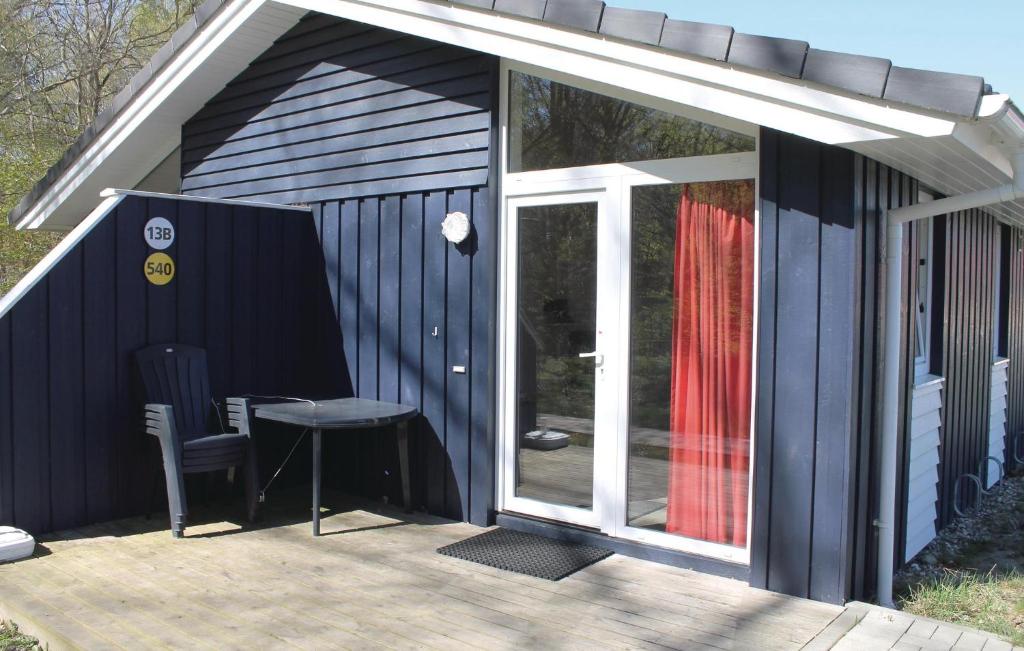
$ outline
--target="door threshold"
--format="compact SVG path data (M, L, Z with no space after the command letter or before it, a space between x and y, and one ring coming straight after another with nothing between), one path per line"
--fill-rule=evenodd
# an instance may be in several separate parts
M595 529L509 512L499 512L496 516L496 525L506 528L565 541L590 545L610 550L621 555L680 568L749 582L750 574L750 566L713 558L609 536Z

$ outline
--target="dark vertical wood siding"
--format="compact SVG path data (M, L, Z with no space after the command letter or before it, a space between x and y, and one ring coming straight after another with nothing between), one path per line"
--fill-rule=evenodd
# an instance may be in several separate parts
M882 346L879 325L883 314L882 305L876 298L882 286L879 261L880 241L886 235L878 214L878 188L880 179L877 164L858 155L854 160L854 217L858 226L859 265L855 273L859 287L858 296L861 306L855 326L861 345L860 352L853 361L855 376L860 388L854 407L856 411L854 430L849 504L851 521L848 536L850 552L846 567L851 578L849 582L850 598L863 598L872 592L874 585L871 575L876 561L876 544L873 522L877 500L877 467L873 437L878 417L875 400L876 388L881 385L880 369L876 361Z
M992 217L978 210L933 219L932 328L929 372L944 377L937 527L941 529L953 516L953 484L964 473L977 471L978 463L986 455L991 388L995 288L993 284L1000 228ZM856 158L857 212L866 228L863 280L865 301L861 315L864 351L860 365L871 364L872 373L862 373L860 440L855 485L851 498L854 502L852 598L867 598L874 592L877 535L872 524L878 511L877 440L881 382L876 357L880 343L878 325L884 322L884 277L868 270L884 252L883 214L886 210L916 203L918 188L916 180L868 159ZM916 338L914 293L919 267L916 252L919 226L906 224L904 231L900 374L897 500L896 559L905 558L909 455ZM1008 248L1011 258L1007 265L1008 350L1024 352L1024 335L1020 335L1022 300L1015 297L1020 290L1020 253ZM1010 418L1019 408L1019 397L1009 396ZM973 497L968 484L964 483L967 500Z
M899 378L897 450L896 481L897 486L894 555L895 569L901 567L906 556L907 529L910 516L909 507L911 447L912 443L913 399L916 371L917 329L916 316L918 308L916 300L920 269L918 254L922 225L915 223L903 226L902 277L901 293ZM919 191L916 181L894 170L888 170L888 209L916 204ZM935 302L937 295L933 293L932 311L941 309L942 302Z
M979 462L987 456L993 356L994 275L997 258L999 227L994 217L979 210L972 210L942 217L945 249L944 294L941 338L942 344L942 374L946 379L943 401L943 420L940 452L941 460L939 488L939 528L948 524L954 518L953 499L955 484L964 473L977 473ZM962 487L965 499L974 499L975 487L966 481Z
M493 406L491 377L493 310L491 257L480 253L492 250L495 227L488 189L482 188L323 202L315 206L329 283L338 289L334 306L348 346L347 369L338 370L353 377L356 396L407 403L419 408L424 416L413 425L413 480L415 505L449 517L487 523L493 511L493 437L488 422ZM356 437L331 442L328 481L348 492L398 500L395 484L382 479L397 472L397 453L388 437ZM441 236L440 224L447 213L460 210L471 217L475 236L462 245L452 245ZM465 367L466 374L454 372L456 366ZM483 456L488 467L478 467Z
M763 128L760 153L761 255L755 442L756 449L751 564L752 585L838 604L850 598L868 598L873 592L877 542L874 520L877 516L877 454L880 324L884 318L884 267L880 266L884 237L884 210L913 202L917 185L909 178L853 153ZM908 296L914 276L905 272L903 295ZM903 393L901 418L908 417L909 393ZM905 378L909 364L904 355L900 362Z
M849 556L845 559L851 579L848 586L850 598L865 599L874 593L877 562L877 531L873 521L878 517L879 483L878 435L881 415L882 367L879 362L884 348L882 325L886 318L885 294L886 282L884 261L886 233L885 211L914 203L917 193L917 183L907 176L862 156L855 156L853 168L854 212L859 234L859 266L857 270L860 306L856 327L861 347L855 365L859 389L856 406L849 501L851 525L848 535ZM905 226L901 294L901 337L904 341L898 361L903 388L898 397L898 418L909 423L911 391L906 379L913 368L913 359L905 340L913 331L913 322L909 319L912 288L916 282L916 266L908 252L912 249L912 229ZM900 531L905 523L905 515L898 507L896 525L898 546L902 545ZM898 443L898 453L903 460L909 453L909 443L902 434ZM902 485L905 469L905 461L897 467L897 485Z
M849 164L830 148L763 130L761 159L762 253L752 576L756 585L819 599L868 598L873 594L877 552L879 406L881 401L880 324L885 322L884 215L887 210L915 203L919 189L916 180L869 159L853 155ZM954 484L963 473L975 472L987 449L993 355L994 270L998 255L1000 226L984 211L971 211L934 219L933 324L930 372L945 377L937 527L945 526L952 517ZM904 558L915 341L913 290L917 283L916 226L904 227L900 372L896 559ZM1007 247L1007 350L1011 358L1009 407L1010 431L1024 429L1024 275L1019 233L1008 232L1014 243ZM839 226L847 205L852 206L850 233L829 234L826 226ZM849 398L850 412L829 407L826 398L838 391ZM837 515L835 521L821 521L818 514L829 504ZM818 484L822 462L835 473ZM849 167L850 205L841 188ZM851 277L828 280L837 268ZM845 568L828 575L829 562ZM815 582L816 568L825 574L821 584ZM841 297L838 310L825 301ZM841 476L845 487L828 484ZM826 254L827 236L835 238ZM967 500L973 488L964 483Z
M761 144L761 276L752 575L754 585L819 599L868 598L873 594L877 555L879 405L881 400L880 327L884 320L885 211L917 202L918 184L914 179L869 159L854 155L849 163L830 148L763 129ZM995 302L994 273L1003 232L1005 255L1003 300L1007 314L1005 345L1010 360L1009 432L1024 430L1024 233L998 225L992 216L977 210L936 218L933 223L933 334L930 354L931 372L945 378L938 516L939 529L952 519L954 484L963 473L974 472L987 453ZM896 559L904 558L915 337L913 290L917 283L916 226L904 227L900 372ZM844 478L848 490L817 482L822 463ZM841 226L847 205L852 206L851 235L840 229L827 253L827 227ZM849 396L851 415L827 406L826 397L837 391ZM833 561L843 566L816 588L815 571ZM835 522L818 522L818 512L829 504L840 514ZM851 309L835 309L825 301L836 296L853 301ZM842 186L849 167L850 204ZM836 268L851 277L827 280ZM823 441L823 424L829 424L832 441ZM834 360L847 360L848 369Z
M493 358L496 305L497 213L489 172L495 160L497 60L452 46L324 16L310 15L273 45L183 127L183 193L313 204L335 321L341 326L346 364L335 371L360 397L403 402L419 407L423 416L415 425L413 475L416 503L434 513L486 525L493 516L494 493ZM328 441L328 481L345 490L375 498L399 499L391 478L397 473L397 452L390 438L368 435ZM455 247L441 236L441 223L449 212L470 214L475 232L467 243Z
M839 603L849 595L848 533L851 526L848 499L854 463L859 386L855 361L861 358L862 338L857 329L862 287L855 270L862 266L863 233L853 209L854 154L769 130L761 130L761 248L758 377L751 583L767 589Z
M1013 228L1006 231L1006 251L1008 258L1004 280L1007 290L1007 317L1006 354L1009 359L1007 409L1007 432L1008 458L1013 461L1012 447L1018 439L1024 437L1024 230ZM1024 441L1020 442L1019 454L1024 454ZM0 418L2 418L2 404L0 404Z
M937 528L941 528L952 519L954 482L964 473L977 471L979 461L986 456L993 356L994 272L997 258L999 227L993 218L979 210L934 218L933 222L932 325L930 372L944 378ZM852 563L855 579L852 596L863 599L873 592L877 539L872 523L877 515L877 451L878 413L872 414L880 400L880 369L874 360L877 351L863 360L875 366L873 379L865 375L862 380L862 397L873 396L863 408L858 475L852 497L855 501ZM914 292L919 268L916 252L919 227L906 224L904 234L900 373L898 467L897 486L896 559L904 559L906 531L909 455L916 340ZM865 259L884 254L883 211L915 203L919 189L915 180L876 162L857 157L858 209L866 225L875 223L875 242L865 245ZM866 289L873 281L875 289L867 291L864 309L865 337L873 328L874 347L881 345L877 325L884 322L884 278L864 276ZM1011 343L1023 304L1013 305L1014 284L1010 282L1008 303ZM1011 395L1009 409L1012 417L1016 402ZM973 488L963 484L970 500Z
M182 192L195 195L254 199L287 204L487 185L490 159L492 58L454 46L312 13L271 47L184 125L182 139Z
M908 474L910 459L910 436L916 344L915 290L918 280L919 264L916 253L919 228L905 223L902 227L902 264L900 295L900 354L898 360L900 389L897 398L897 417L898 421L896 479L897 490L894 529L894 557L897 568L903 561L906 539L908 488ZM885 255L887 223L884 218L885 211L915 204L918 196L918 183L904 174L873 161L866 161L866 173L875 177L868 185L874 189L874 195L865 199L865 209L879 225L879 240L876 251L879 256ZM869 584L874 585L873 578L877 564L877 532L872 524L878 514L878 466L880 462L877 449L873 449L871 463L874 467L869 478L870 484L867 491L871 498L869 510L870 518L865 524L864 533L868 538L864 543L872 547L868 554L871 559ZM882 325L887 320L885 294L887 290L886 268L883 264L879 271L878 291L874 299L877 305L878 318L876 328L880 349L884 347ZM880 437L881 427L880 421L884 370L876 357L876 398L871 402L876 412L872 425L873 436Z
M319 327L312 317L322 304L330 307L312 217L301 212L213 205L199 201L173 201L127 197L0 319L0 524L13 524L36 534L142 513L154 478L163 481L159 458L140 426L141 409L131 354L139 347L176 340L209 348L213 393L219 397L252 393L336 395L347 390L332 372L344 364L336 321ZM156 214L168 218L177 229L175 244L167 251L178 265L175 279L164 287L151 286L143 276L143 261L150 252L143 239L143 224ZM266 440L273 448L274 433L261 428ZM306 338L313 332L314 345L295 345ZM283 287L303 287L303 292L284 292Z
M996 329L999 335L998 341L994 343L997 355L1001 357L1007 357L1009 342L1009 320L1012 277L1011 266L1013 258L1012 249L1017 230L1005 224L999 224L997 238L997 253L996 268L1000 282L998 290L996 313Z

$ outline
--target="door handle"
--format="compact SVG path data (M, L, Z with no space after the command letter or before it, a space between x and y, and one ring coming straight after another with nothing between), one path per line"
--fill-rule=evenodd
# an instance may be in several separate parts
M593 358L596 366L602 366L604 361L604 355L599 353L595 351L590 353L580 353L578 358Z

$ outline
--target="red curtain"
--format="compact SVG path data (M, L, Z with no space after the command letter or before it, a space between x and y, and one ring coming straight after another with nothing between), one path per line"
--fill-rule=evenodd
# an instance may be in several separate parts
M753 182L717 182L684 186L678 210L676 239L670 419L671 441L666 531L684 536L742 547L746 547L750 450L754 258Z

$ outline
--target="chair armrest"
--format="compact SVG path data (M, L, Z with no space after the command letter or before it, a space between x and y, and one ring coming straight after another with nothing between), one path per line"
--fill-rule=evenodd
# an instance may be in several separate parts
M234 428L239 434L243 434L251 438L252 436L252 420L253 420L250 400L246 398L227 398L225 401L227 406L229 427Z
M158 438L163 443L172 444L172 448L177 448L178 433L174 419L172 406L168 405L151 403L144 406L147 433Z

